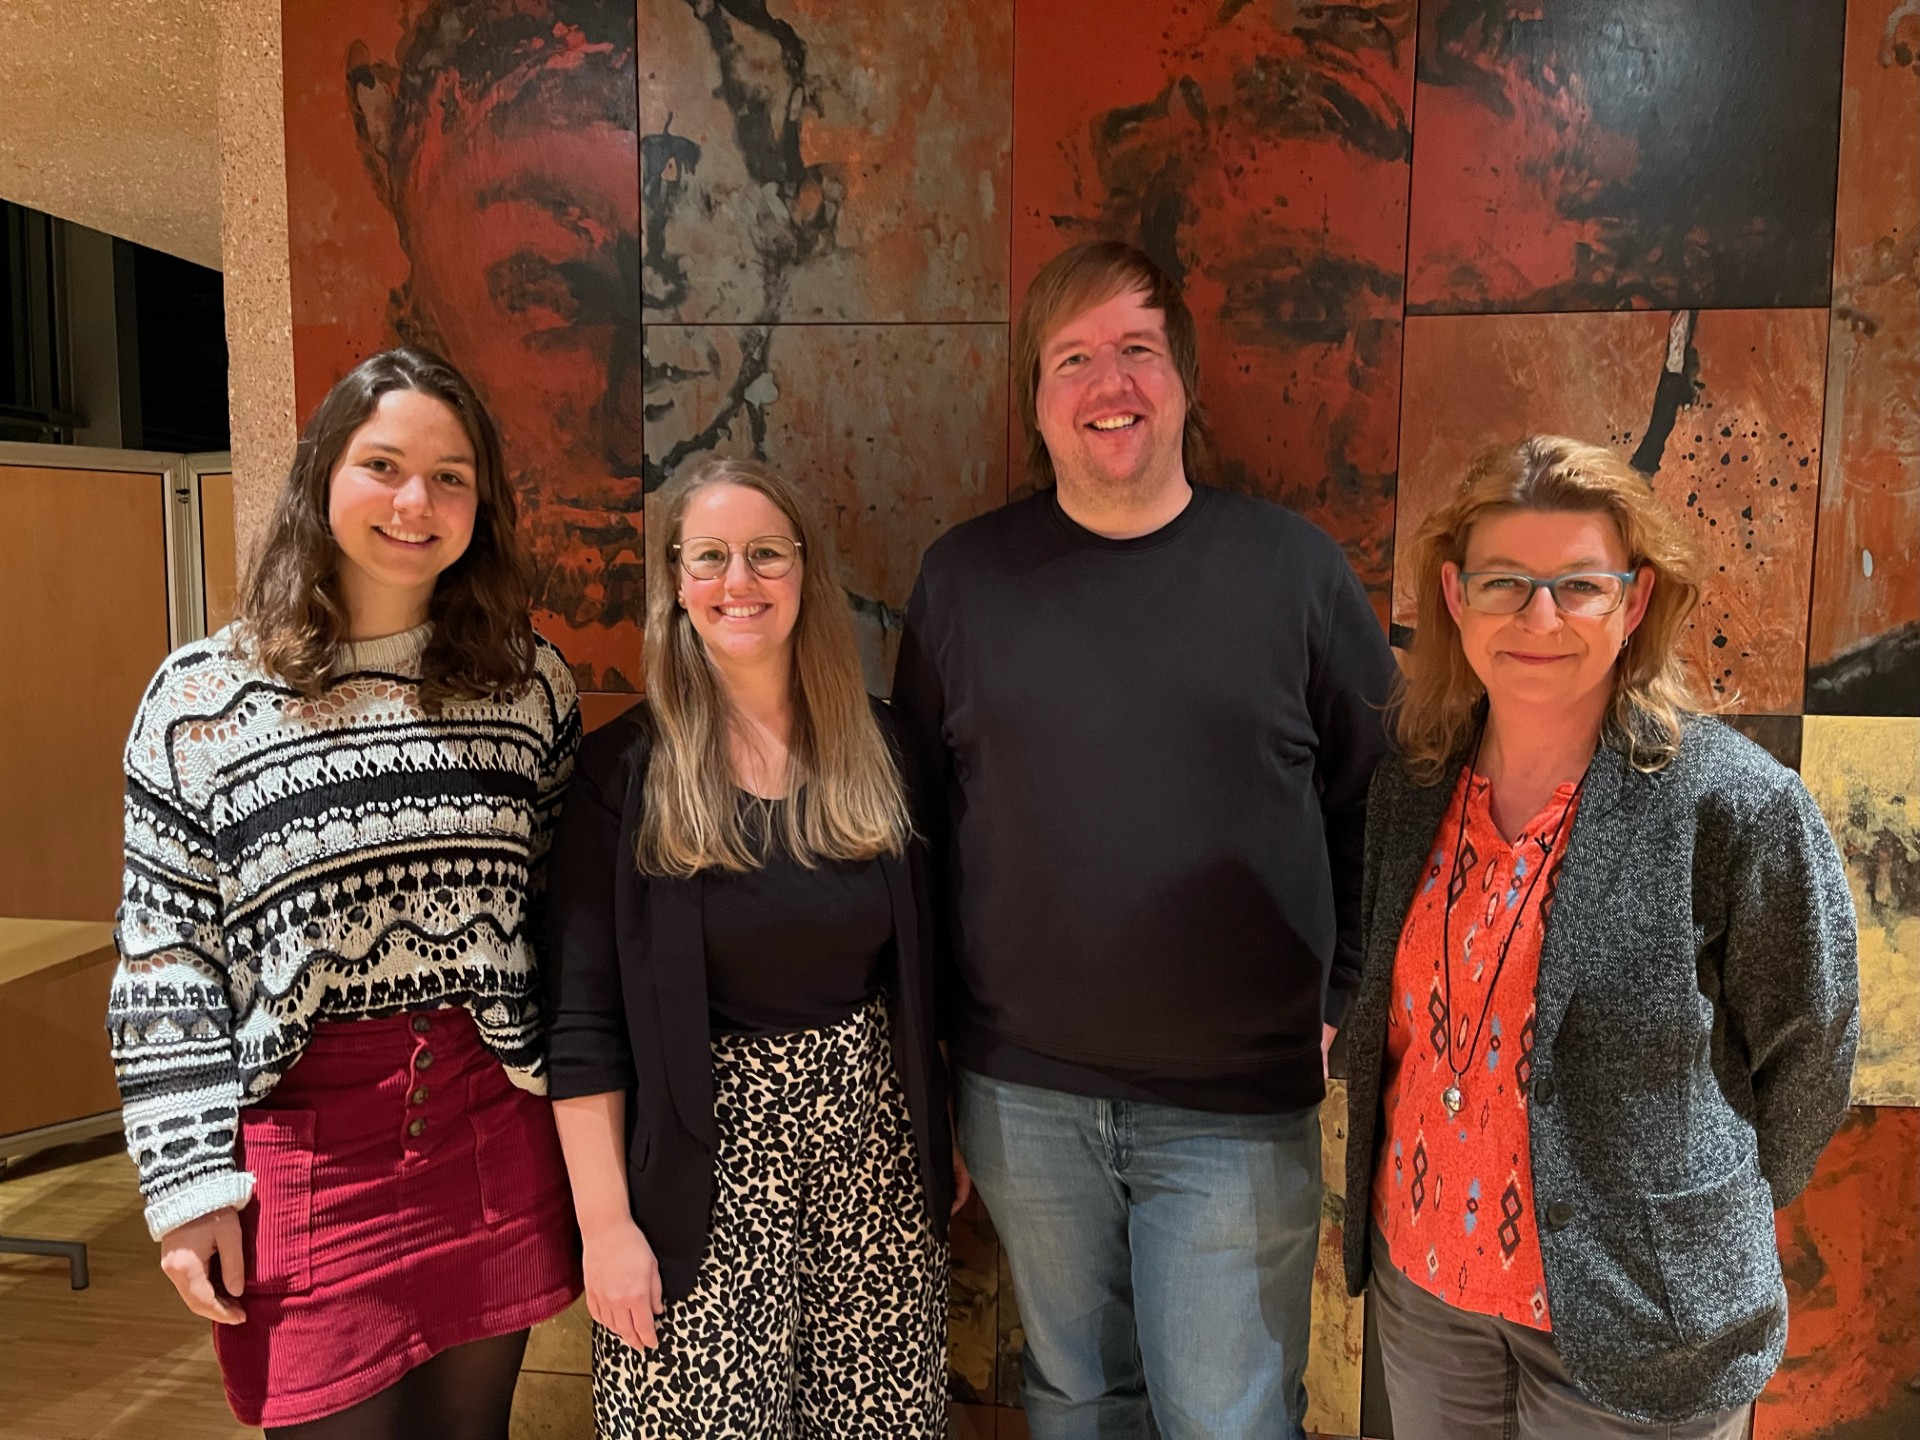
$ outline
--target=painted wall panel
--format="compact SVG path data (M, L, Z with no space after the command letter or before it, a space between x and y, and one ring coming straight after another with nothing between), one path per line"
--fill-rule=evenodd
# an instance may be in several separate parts
M955 523L1005 502L1006 326L997 323L968 325L709 327L648 326L648 369L661 377L649 397L648 451L664 469L675 470L704 454L761 455L817 498L821 521L837 542L837 558L855 615L870 688L886 694L905 605L925 546ZM734 379L745 367L759 377L742 392Z
M1009 319L1036 268L1069 242L1100 234L1136 239L1183 281L1197 320L1222 482L1293 503L1341 539L1386 616L1395 552L1480 445L1539 429L1578 434L1636 457L1709 548L1709 588L1688 652L1747 732L1805 772L1846 853L1861 915L1866 1027L1857 1100L1913 1105L1920 1080L1913 868L1920 739L1849 716L1920 710L1920 419L1920 9L1906 0L1756 0L1744 7L1581 0L1363 0L1351 5L1143 0L1120 11L1103 0L994 0L905 8L857 0L343 0L285 7L286 103L297 370L303 409L356 359L403 336L439 346L472 374L500 416L541 575L540 625L576 662L590 724L617 715L640 678L644 490L705 455L760 453L818 498L857 617L870 684L885 689L903 604L926 543L1026 484L1008 399ZM1807 1197L1781 1220L1796 1315L1788 1363L1762 1410L1760 1435L1906 1434L1897 1377L1913 1375L1913 1237L1911 1111L1857 1111ZM1016 1437L1022 1327L1004 1253L978 1204L956 1225L950 1382L962 1433ZM1321 1239L1311 1379L1316 1424L1356 1433L1360 1307L1343 1302L1334 1254L1345 1209L1330 1192ZM536 1356L557 1416L577 1414L578 1335L553 1333ZM1328 1099L1328 1156L1345 1132Z
M1702 307L1825 306L1829 293L1844 0L1751 0L1745 4L1621 4L1614 0L1560 0L1544 5L1498 0L1426 0L1420 5L1418 123L1414 154L1409 303L1419 313Z
M1841 136L1833 308L1826 403L1827 439L1811 623L1807 709L1827 713L1920 715L1920 10L1904 0L1853 0L1849 7Z
M1753 1440L1910 1440L1920 1426L1920 1238L1920 1109L1854 1109L1822 1158L1805 1193L1775 1218L1790 1308L1786 1356L1756 1408Z
M1011 3L905 6L868 0L800 0L768 6L640 0L645 309L650 322L761 324L783 321L964 321L1007 319L1013 17Z
M1362 1206L1350 1213L1344 1182L1347 1133L1347 1086L1343 1080L1332 1080L1320 1109L1324 1195L1312 1295L1312 1329L1305 1384L1308 1392L1307 1430L1329 1435L1359 1435L1365 1299L1347 1295L1343 1255L1345 1227L1350 1223L1368 1223Z
M469 375L499 422L537 572L536 625L568 655L584 688L618 692L637 685L642 606L639 177L633 6L609 0L345 1L284 7L284 41L295 368L298 409L304 417L339 376L366 355L402 340L436 349Z
M1807 716L1801 766L1805 782L1824 813L1846 865L1858 921L1862 1019L1860 1047L1854 1074L1853 1100L1862 1105L1920 1105L1920 718Z
M1409 320L1398 521L1401 550L1485 445L1539 432L1556 433L1610 446L1651 472L1653 487L1690 520L1709 560L1702 602L1689 630L1688 653L1711 696L1753 713L1792 713L1800 708L1805 664L1807 599L1819 468L1821 398L1826 319L1824 311L1770 311L1418 317ZM1413 624L1412 577L1403 571L1396 579L1395 620ZM1670 363L1679 381L1661 384ZM1684 403L1661 403L1678 392Z
M1014 272L1016 299L1039 266L1070 243L1101 235L1135 240L1181 281L1200 330L1204 398L1216 433L1222 482L1294 504L1344 542L1367 584L1384 600L1390 562L1413 59L1411 4L1328 7L1284 4L1202 6L1159 0L1128 7L1128 43L1102 50L1100 64L1081 63L1087 36L1109 30L1114 11L1100 0L1024 0L1017 8Z

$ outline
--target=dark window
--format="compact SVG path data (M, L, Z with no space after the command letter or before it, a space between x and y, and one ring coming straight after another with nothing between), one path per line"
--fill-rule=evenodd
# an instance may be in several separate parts
M8 202L0 202L0 441L58 442L66 439L73 418L62 413L60 346L62 337L56 254L56 223L49 216Z
M145 247L131 246L133 262L142 448L164 451L218 451L229 449L228 362L224 320L222 273Z

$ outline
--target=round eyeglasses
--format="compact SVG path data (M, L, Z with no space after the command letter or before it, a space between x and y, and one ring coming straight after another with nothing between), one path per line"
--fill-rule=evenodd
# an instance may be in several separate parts
M734 553L741 553L754 573L764 579L780 579L792 571L803 542L787 536L769 535L750 539L737 548L715 537L692 537L668 546L669 558L677 560L688 576L697 580L716 580L727 571Z
M1613 612L1622 604L1628 587L1636 580L1636 572L1581 572L1549 578L1510 572L1461 572L1459 576L1466 605L1479 612L1493 614L1516 614L1527 608L1537 590L1547 589L1560 613L1589 617L1602 616Z

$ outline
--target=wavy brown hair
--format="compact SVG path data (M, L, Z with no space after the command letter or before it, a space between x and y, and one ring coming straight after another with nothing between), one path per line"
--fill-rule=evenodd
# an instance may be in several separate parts
M447 362L424 350L398 347L367 358L336 383L309 419L242 592L239 614L241 641L261 667L303 695L313 696L336 678L351 627L338 576L340 553L328 521L331 480L352 435L375 413L383 394L406 389L437 398L459 417L475 452L477 508L472 538L464 554L439 575L428 609L434 629L423 656L420 703L431 714L447 701L507 696L520 692L535 675L535 647L530 615L532 592L529 565L517 533L517 504L506 474L498 429L468 381Z
M798 491L774 470L758 461L710 458L663 489L647 525L646 690L656 738L644 785L644 812L635 852L642 872L683 877L708 867L740 872L760 867L776 834L794 860L809 868L820 859L859 860L903 850L911 827L902 782L867 697L846 597L838 581L831 545L813 523ZM757 491L785 515L801 548L801 591L792 647L788 801L775 811L775 824L756 836L745 821L727 748L729 701L690 617L677 601L680 568L675 553L687 508L700 492L723 484Z
M1171 359L1181 379L1186 400L1181 459L1187 479L1200 484L1211 477L1212 435L1199 394L1199 354L1196 325L1177 282L1140 248L1118 241L1089 241L1073 246L1044 264L1028 287L1013 334L1013 373L1016 379L1020 417L1027 439L1027 466L1031 480L1042 488L1056 483L1055 469L1039 427L1037 397L1042 350L1061 325L1087 310L1126 294L1143 293L1148 306L1163 312Z
M1437 783L1463 754L1477 723L1485 689L1463 655L1458 628L1443 592L1443 568L1448 561L1463 567L1473 525L1492 512L1514 509L1601 514L1611 517L1629 556L1629 569L1650 568L1656 578L1646 614L1630 636L1612 672L1612 696L1602 737L1642 771L1662 769L1678 747L1684 714L1703 708L1676 643L1697 602L1704 563L1700 546L1678 517L1655 496L1647 479L1607 449L1559 436L1538 435L1487 451L1477 459L1449 501L1422 523L1410 547L1409 566L1415 578L1417 607L1415 641L1407 653L1393 718L1409 772L1422 783Z

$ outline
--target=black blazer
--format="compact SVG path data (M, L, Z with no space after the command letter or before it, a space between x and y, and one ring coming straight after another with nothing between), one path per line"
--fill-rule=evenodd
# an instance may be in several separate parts
M558 1099L624 1090L626 1097L626 1168L632 1214L657 1256L667 1302L688 1294L708 1244L717 1146L700 876L679 879L643 876L633 860L654 730L644 701L582 742L548 861L546 985L550 1028L549 1094ZM912 1117L929 1216L943 1236L954 1187L945 1071L935 1038L922 867L917 844L906 856L880 859L893 910L897 967L889 988L894 1057ZM892 741L891 715L875 701L876 719Z

